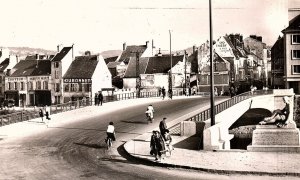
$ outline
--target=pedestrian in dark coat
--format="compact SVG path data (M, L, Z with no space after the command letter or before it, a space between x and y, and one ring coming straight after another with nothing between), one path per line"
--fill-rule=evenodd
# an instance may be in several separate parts
M40 108L39 113L40 118L41 116L41 118L43 122L44 113L42 108Z
M95 99L94 97L95 103L95 105L99 105L98 100L98 95L99 94L95 93Z
M98 95L98 106L100 104L102 107L103 99L103 95L101 91Z
M161 160L162 155L165 151L165 146L163 138L159 132L157 131L153 131L153 135L151 137L150 145L151 149L150 154L152 153L155 157L155 160L159 160L159 159Z
M167 129L167 126L165 120L166 122L166 120L165 116L161 122L160 121L159 127L161 135L164 136Z
M166 91L164 87L162 87L162 93L163 99L164 99L166 95Z

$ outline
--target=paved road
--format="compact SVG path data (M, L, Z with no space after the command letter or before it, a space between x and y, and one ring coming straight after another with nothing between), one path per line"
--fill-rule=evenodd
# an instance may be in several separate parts
M228 175L210 174L203 172L153 167L150 165L145 165L128 157L124 151L122 145L125 142L158 126L159 120L165 116L169 119L185 114L193 110L197 110L205 104L209 104L209 99L205 98L190 98L174 100L162 101L158 99L153 99L151 103L156 110L154 123L147 126L144 113L145 108L150 103L142 101L136 105L131 101L127 101L120 104L106 104L102 107L90 107L82 110L81 114L74 112L65 113L65 116L53 116L54 121L50 122L48 129L43 123L25 124L23 127L35 128L39 130L39 133L22 138L22 133L15 138L5 140L5 134L0 134L4 139L0 144L0 179L107 179L231 179L250 178L240 175ZM114 143L112 150L107 151L104 145L105 132L108 121L114 121L117 133L117 142Z

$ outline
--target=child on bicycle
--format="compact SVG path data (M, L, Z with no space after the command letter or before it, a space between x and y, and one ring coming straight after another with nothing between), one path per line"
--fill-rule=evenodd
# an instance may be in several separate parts
M115 124L112 122L110 122L107 128L107 132L106 130L107 134L107 137L105 141L107 141L108 137L109 138L113 141L115 141L115 127L113 125Z

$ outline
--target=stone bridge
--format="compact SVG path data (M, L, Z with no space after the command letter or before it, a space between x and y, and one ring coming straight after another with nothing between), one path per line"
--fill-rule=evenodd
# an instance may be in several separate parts
M294 99L294 94L293 89L274 89L272 94L261 95L259 96L254 96L248 99L242 101L232 106L216 115L215 116L216 125L210 127L210 119L206 120L206 128L203 133L203 150L215 150L230 149L230 141L233 137L233 135L229 134L229 129L232 124L237 120L247 111L252 108L260 108L267 109L270 111L277 109L282 109L284 106L283 97L287 95L290 99L290 115L288 120L290 123L294 123L293 119Z

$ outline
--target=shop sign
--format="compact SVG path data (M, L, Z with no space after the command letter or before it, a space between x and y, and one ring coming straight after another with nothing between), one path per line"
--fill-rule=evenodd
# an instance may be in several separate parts
M16 82L23 81L26 79L23 77L11 77L7 78L7 81L10 82Z
M81 79L75 78L77 79L64 79L64 83L91 83L92 82L91 79Z
M38 76L34 77L29 77L29 80L32 81L36 81L45 80L49 80L49 76Z

